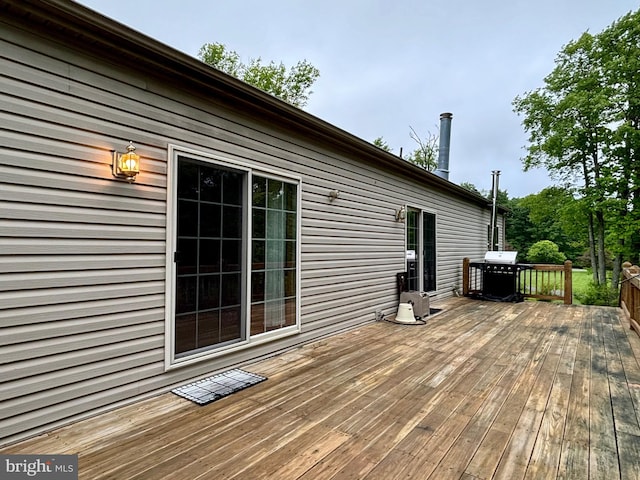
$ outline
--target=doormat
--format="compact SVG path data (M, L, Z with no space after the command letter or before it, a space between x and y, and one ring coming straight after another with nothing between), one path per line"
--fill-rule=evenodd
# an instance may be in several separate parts
M202 379L192 383L177 388L171 391L177 395L192 401L200 405L206 405L231 394L266 380L268 378L239 369L234 369L223 373Z

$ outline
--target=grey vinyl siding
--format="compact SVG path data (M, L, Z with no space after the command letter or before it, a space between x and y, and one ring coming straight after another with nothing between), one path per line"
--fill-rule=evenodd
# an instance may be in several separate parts
M190 379L267 356L276 351L373 320L376 308L392 314L396 306L396 272L404 270L404 224L395 221L395 210L404 204L424 206L437 215L438 296L451 295L453 286L460 286L462 257L482 257L489 213L477 203L434 188L377 162L332 148L330 143L284 129L239 106L237 110L174 79L173 83L154 77L152 69L131 70L15 27L4 19L0 26L0 138L0 445L144 396L158 393ZM165 370L165 301L167 158L170 143L254 166L294 173L302 178L301 334L172 370ZM123 149L132 139L143 157L142 173L134 185L112 179L110 148ZM340 198L330 201L327 193L337 188Z
M121 133L135 121L130 112L124 126L111 119L122 115L108 105L97 105L99 88L73 80L74 66L41 53L56 48L2 25L2 143L0 151L0 363L0 429L5 440L41 429L47 425L145 392L136 385L140 380L162 375L164 352L165 189L164 174L167 150L146 148L149 175L134 189L109 177L110 145L124 147Z

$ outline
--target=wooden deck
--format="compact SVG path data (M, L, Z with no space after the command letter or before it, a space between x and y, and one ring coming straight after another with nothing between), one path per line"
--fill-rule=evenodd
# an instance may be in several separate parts
M640 479L640 338L623 323L620 311L614 308L569 306L536 302L509 304L476 301L462 298L439 304L446 309L423 326L402 326L386 322L374 323L297 349L243 368L270 377L267 381L202 408L169 393L83 421L6 448L0 453L79 453L81 479L321 479L541 479Z

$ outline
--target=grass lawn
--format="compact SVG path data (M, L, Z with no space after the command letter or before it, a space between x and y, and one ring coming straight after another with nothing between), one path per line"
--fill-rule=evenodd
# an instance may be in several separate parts
M576 293L580 294L581 293L585 292L592 281L592 273L585 269L572 269L572 279L573 301L574 304L582 304L576 297Z
M593 280L592 273L590 270L582 269L572 269L572 298L573 304L580 305L584 304L577 297L582 296L591 299L593 298L593 291L589 296L589 290L593 288L591 285ZM554 289L560 290L563 286L557 285ZM521 281L525 283L524 276L524 271L522 274ZM611 272L607 272L608 279L610 277ZM562 303L561 299L555 302ZM600 305L604 303L596 303Z
M594 300L593 304L617 306L618 298L617 289L613 292L607 289L607 293L594 296L593 286L591 282L593 281L592 272L589 270L573 269L572 274L573 302L575 304L582 304L582 302L576 297L582 294L590 298L590 303ZM611 271L607 271L607 278L609 282L611 279Z

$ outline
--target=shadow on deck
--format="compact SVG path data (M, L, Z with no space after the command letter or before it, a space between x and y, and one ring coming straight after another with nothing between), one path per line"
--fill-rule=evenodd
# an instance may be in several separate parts
M6 448L1 453L79 453L80 478L157 479L235 478L240 479L414 479L637 478L640 471L640 338L628 329L619 309L530 302L512 304L485 302L461 298L438 303L445 311L421 326L402 326L384 322L370 324L244 367L248 371L269 377L267 381L201 408L169 393L80 422Z

